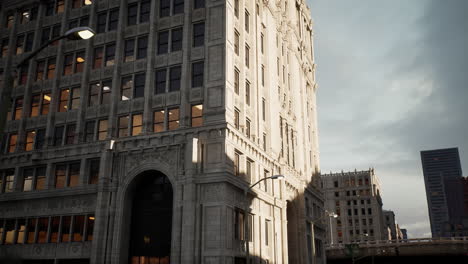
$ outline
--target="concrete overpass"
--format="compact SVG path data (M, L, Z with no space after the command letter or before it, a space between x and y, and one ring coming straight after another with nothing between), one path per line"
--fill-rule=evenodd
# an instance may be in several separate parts
M368 263L396 263L400 264L405 263L460 263L468 264L468 237L456 237L454 238L426 238L399 240L372 241L349 244L340 244L328 245L326 250L327 258L327 262L335 264L344 263L357 263L361 264Z

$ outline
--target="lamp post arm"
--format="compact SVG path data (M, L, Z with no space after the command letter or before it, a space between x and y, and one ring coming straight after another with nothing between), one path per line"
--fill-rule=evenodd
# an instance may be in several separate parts
M66 35L62 35L62 36L57 37L48 41L41 46L26 57L18 63L16 67L19 68L22 66L31 59L48 46L54 42L67 37Z
M266 177L259 180L249 187L248 190L252 189L252 188L261 182L268 179L277 178L274 176L268 176L270 177Z

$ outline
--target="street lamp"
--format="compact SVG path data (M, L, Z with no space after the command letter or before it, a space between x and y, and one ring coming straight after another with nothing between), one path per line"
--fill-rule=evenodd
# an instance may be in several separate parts
M249 255L248 232L247 234L248 226L248 211L247 194L251 189L261 182L270 179L274 180L277 179L281 179L285 178L285 176L280 174L276 175L273 175L268 177L262 178L253 184L248 187L250 188L245 189L244 192L244 200L245 204L244 213L245 214L244 221L244 244L246 248L246 261L248 261Z
M89 27L75 27L65 32L65 34L57 37L48 41L34 51L23 59L16 65L16 69L18 69L25 65L26 63L34 57L40 52L52 43L61 39L78 40L84 40L89 39L95 35L94 30ZM8 83L8 87L10 90L5 93L1 95L0 108L0 113L3 113L6 107L8 109L11 105L10 94L14 81L15 77L10 73ZM3 127L4 129L6 115L0 115L0 134L3 133Z
M334 212L330 212L326 210L325 213L327 214L324 216L328 216L329 218L330 235L330 246L332 246L333 242L332 224L332 218L336 218L339 216Z

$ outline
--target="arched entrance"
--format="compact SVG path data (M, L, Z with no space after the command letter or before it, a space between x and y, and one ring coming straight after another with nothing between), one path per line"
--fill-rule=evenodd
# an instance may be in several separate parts
M157 171L147 171L137 176L133 185L133 200L131 204L129 254L129 264L166 264L170 263L173 202L173 190L168 178L163 174Z
M287 227L288 255L288 263L292 264L295 263L300 263L298 262L298 258L297 251L299 246L298 243L297 236L297 232L298 222L296 209L291 201L287 201Z

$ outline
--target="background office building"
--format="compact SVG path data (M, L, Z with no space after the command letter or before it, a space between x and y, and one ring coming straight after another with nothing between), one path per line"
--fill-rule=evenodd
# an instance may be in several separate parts
M321 175L326 200L325 203L325 209L338 215L336 219L332 218L330 227L332 236L331 243L345 243L360 242L386 239L386 227L383 221L382 199L380 193L380 184L373 168L365 171L344 172L325 174Z
M0 257L10 255L43 263L135 263L248 263L312 263L323 263L326 227L323 221L323 196L320 188L317 126L315 65L313 53L311 12L304 1L180 0L2 0L0 16L0 90L3 101L1 105L0 204ZM15 72L18 62L43 44L78 26L89 26L97 32L92 39L74 41L62 39L52 44ZM249 186L261 179L280 174L285 175L283 180L266 179L249 191Z
M462 171L458 148L442 149L421 151L421 157L425 183L429 214L431 225L432 237L447 237L468 236L468 215L464 207L464 195Z

